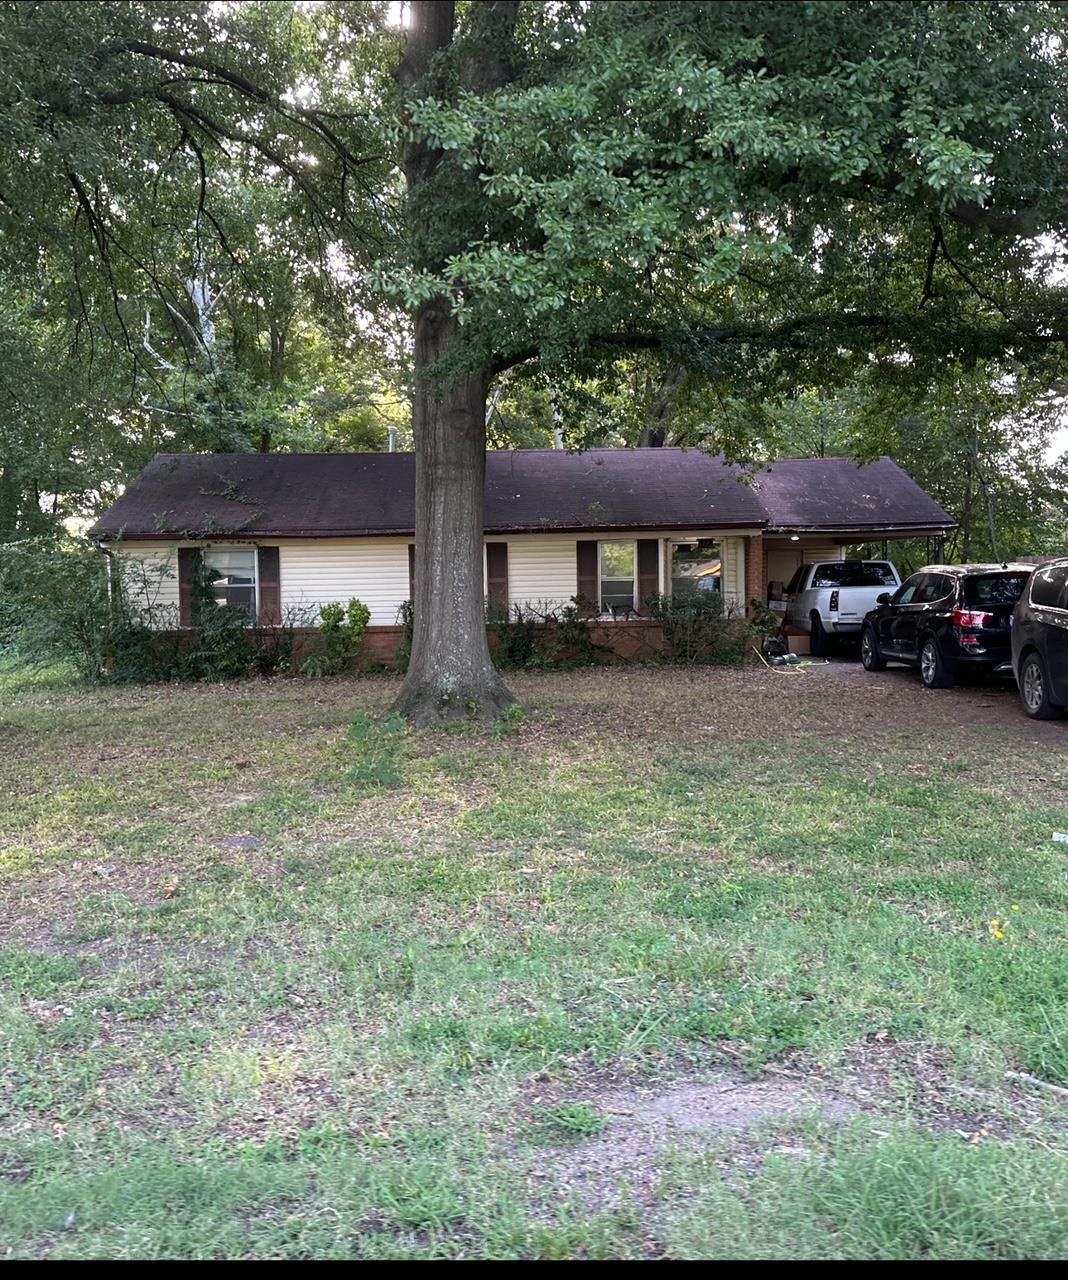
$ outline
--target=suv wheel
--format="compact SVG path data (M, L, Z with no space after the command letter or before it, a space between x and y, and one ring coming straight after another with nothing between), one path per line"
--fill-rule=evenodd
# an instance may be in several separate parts
M887 664L880 651L877 636L872 626L866 625L862 633L861 642L861 659L863 667L870 672L878 672L886 669Z
M823 626L821 618L814 612L811 617L810 648L812 656L825 657L829 651L829 637Z
M1049 685L1044 663L1038 653L1030 652L1021 664L1019 685L1021 701L1027 715L1036 720L1047 720L1057 718L1064 710L1049 700Z
M929 636L923 641L920 653L920 671L923 684L929 689L943 689L952 687L954 680L952 675L947 669L937 641L934 637Z

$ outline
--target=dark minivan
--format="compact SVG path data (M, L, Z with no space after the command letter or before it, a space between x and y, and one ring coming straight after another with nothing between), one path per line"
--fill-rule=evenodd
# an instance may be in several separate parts
M1014 611L1012 633L1013 664L1024 709L1033 719L1051 719L1063 714L1068 702L1068 560L1058 560L1035 570Z
M907 579L895 593L881 596L878 606L866 615L861 635L861 659L868 671L881 671L889 661L918 666L924 685L932 689L951 687L958 676L967 673L1012 677L1011 644L1012 612L1031 575L1031 565L927 566Z

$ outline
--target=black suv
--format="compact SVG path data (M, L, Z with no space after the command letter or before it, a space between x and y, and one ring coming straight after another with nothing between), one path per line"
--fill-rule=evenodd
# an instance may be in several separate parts
M1030 565L927 566L904 581L895 593L880 595L877 607L866 615L861 634L861 659L868 671L882 671L890 661L918 666L924 685L930 689L952 687L956 677L966 672L1011 677L1011 615L1033 570Z
M1035 570L1013 613L1012 640L1012 657L1023 706L1028 715L1036 719L1051 719L1062 714L1068 703L1068 560L1060 560Z

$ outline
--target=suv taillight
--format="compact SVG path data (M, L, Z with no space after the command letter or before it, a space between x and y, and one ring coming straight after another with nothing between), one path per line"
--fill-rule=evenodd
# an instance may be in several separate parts
M830 597L829 606L830 611L835 612L839 609L839 590L832 590Z
M994 614L957 608L952 611L952 622L954 627L963 629L970 628L981 628L994 621Z

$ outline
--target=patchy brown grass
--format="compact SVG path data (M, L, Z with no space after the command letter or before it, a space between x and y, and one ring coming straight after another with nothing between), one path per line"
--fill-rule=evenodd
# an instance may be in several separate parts
M392 677L130 690L27 688L0 710L1 1032L12 1048L3 1070L0 1212L11 1251L44 1256L688 1256L700 1235L679 1206L702 1201L731 1222L771 1178L791 1200L790 1162L820 1160L829 1177L880 1150L932 1182L964 1168L993 1228L988 1256L1016 1256L998 1211L1026 1181L1044 1204L1060 1193L1060 1098L1003 1079L1011 1067L1053 1082L1068 1080L1064 853L1049 838L1068 821L1066 726L1028 722L1009 691L995 687L927 693L912 673L834 664L803 671L617 668L514 676L525 713L493 730L474 725L411 735L376 722L397 689ZM746 1227L754 1250L810 1236L822 1208L810 1220ZM843 1225L828 1239L845 1256L886 1256L886 1246ZM932 1248L944 1257L973 1241L971 1220ZM1025 1233L1032 1254L1052 1247L1037 1225Z

